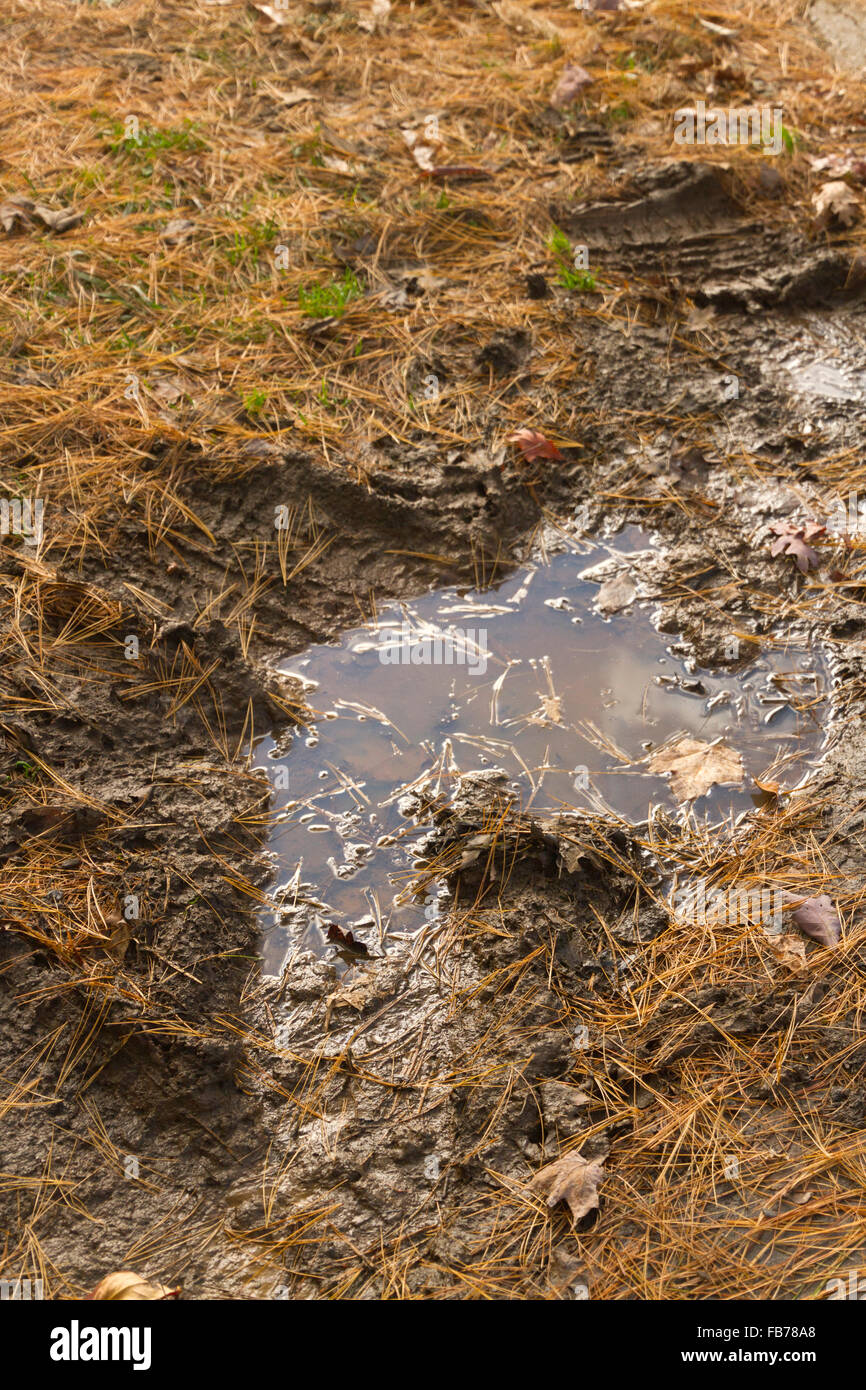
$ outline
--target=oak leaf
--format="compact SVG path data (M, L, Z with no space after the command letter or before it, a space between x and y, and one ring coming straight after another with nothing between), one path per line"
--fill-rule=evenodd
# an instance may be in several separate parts
M826 228L832 225L850 227L857 221L861 213L861 202L856 193L842 180L834 180L823 185L813 197L817 224L821 227Z
M327 941L346 951L359 956L369 956L369 950L365 943L355 936L351 930L343 930L335 923L327 923Z
M771 546L771 555L775 557L783 553L793 556L801 573L807 573L810 567L819 568L820 556L808 542L826 533L826 526L815 521L808 521L798 526L788 521L773 523L770 529L775 533L776 537Z

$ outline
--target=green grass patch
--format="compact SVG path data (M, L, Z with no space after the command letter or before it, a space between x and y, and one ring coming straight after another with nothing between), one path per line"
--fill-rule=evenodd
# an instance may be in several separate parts
M577 265L575 253L569 238L560 228L555 227L548 241L548 249L554 257L557 265L557 280L566 290L587 293L597 292L597 278L595 273L586 266Z
M114 153L126 153L147 159L158 153L177 150L188 152L207 148L207 143L197 132L196 123L186 118L181 127L161 129L139 123L131 117L123 121L115 120L105 138L109 149Z
M322 318L342 315L349 303L363 294L363 287L357 276L347 267L340 279L327 284L302 287L299 291L299 306L305 316L313 318Z

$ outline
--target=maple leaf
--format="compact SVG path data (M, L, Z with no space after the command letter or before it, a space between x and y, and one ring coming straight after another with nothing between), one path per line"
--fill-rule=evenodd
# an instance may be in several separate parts
M652 754L649 765L653 773L670 774L670 787L678 801L690 801L702 796L715 784L740 784L744 778L744 768L739 752L718 743L712 744L684 737Z
M527 462L532 462L538 459L547 459L565 462L564 456L556 446L541 433L527 428L519 430L508 437L508 442L518 444Z
M804 899L786 889L784 896L787 903L797 903L791 914L793 922L807 936L825 946L834 947L840 942L842 931L841 922L837 911L828 895L824 894Z
M573 1223L577 1223L581 1218L597 1208L599 1204L598 1189L604 1176L604 1160L588 1161L575 1154L569 1153L539 1170L530 1181L530 1190L546 1198L548 1207L553 1208L563 1201L569 1206Z
M826 530L826 526L814 521L808 521L799 526L787 521L773 523L770 529L777 535L771 546L771 555L776 556L783 553L793 556L801 573L807 573L810 567L818 568L821 558L808 542L824 534Z

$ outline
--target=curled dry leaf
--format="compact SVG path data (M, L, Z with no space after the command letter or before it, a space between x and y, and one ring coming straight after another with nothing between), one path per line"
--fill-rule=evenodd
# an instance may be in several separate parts
M842 933L841 921L838 912L829 896L824 894L804 899L786 889L784 896L786 904L797 904L791 913L791 917L796 926L808 937L828 947L834 947L839 943Z
M297 18L287 10L288 9L266 4L252 3L252 8L257 11L277 25L284 25Z
M358 976L353 982L334 991L327 997L325 1023L327 1028L332 1013L335 1009L350 1008L360 1012L374 1000L380 998L386 990L374 973L368 972Z
M793 556L801 573L807 573L810 568L819 568L820 556L808 542L826 533L826 526L814 521L808 521L798 526L790 522L777 522L772 524L771 529L777 537L771 545L771 555L775 557L782 553Z
M530 1184L530 1190L546 1198L548 1207L553 1208L561 1202L566 1202L571 1212L572 1220L575 1224L588 1213L598 1208L599 1202L598 1189L604 1177L604 1160L588 1161L575 1154L568 1154L545 1166L535 1174Z
M54 209L25 197L16 195L0 203L0 224L5 232L10 235L19 234L41 223L45 227L58 233L64 232L80 224L86 215L82 212L77 212L72 208Z
M834 180L841 180L852 178L861 183L866 179L866 161L850 148L840 152L821 157L807 154L805 158L814 171L832 175Z
M89 1297L93 1300L132 1301L161 1301L178 1298L181 1292L180 1285L174 1288L160 1284L153 1284L131 1271L118 1271L106 1276L98 1283Z
M517 431L508 437L508 442L517 444L528 462L532 462L538 459L547 459L565 462L564 457L560 450L540 432L526 428Z
M391 5L390 0L372 0L368 17L358 19L358 27L369 33L375 33L378 26L386 21L391 11Z
M327 940L341 948L359 956L369 956L369 951L365 943L354 936L351 930L343 931L335 922L327 925Z
M179 245L191 239L195 231L195 223L187 219L181 218L176 218L169 221L161 235L160 239L168 245Z
M560 108L568 105L577 100L583 90L594 81L592 77L582 66L569 64L563 70L551 96L550 103L553 107Z
M726 785L739 784L744 780L745 772L740 754L722 743L708 743L688 737L684 737L652 753L649 764L652 773L670 775L670 787L678 801L690 801L707 793L713 785Z
M441 148L440 142L434 140L431 136L415 130L405 129L401 132L404 140L409 149L418 168L428 175L432 174L434 168L437 148Z
M173 405L184 396L186 388L182 378L178 374L154 376L149 388L149 393L162 404Z
M861 212L861 201L854 191L844 180L835 180L824 184L813 197L813 202L816 212L816 220L819 226L826 228L832 226L850 227L859 219Z
M778 963L795 973L800 973L808 968L805 944L802 937L788 933L775 933L765 932L766 944Z
M301 87L292 88L288 91L283 91L269 84L259 84L264 86L268 92L284 105L290 107L317 99L317 94L311 90Z
M132 930L131 923L118 911L105 914L104 918L105 934L105 949L109 954L122 961L132 938Z
M32 216L50 230L62 233L80 224L84 219L85 214L71 208L53 209L41 204L36 204L32 211Z

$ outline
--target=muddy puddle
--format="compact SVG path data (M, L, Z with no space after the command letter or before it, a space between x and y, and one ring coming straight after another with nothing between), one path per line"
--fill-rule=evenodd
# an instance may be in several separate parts
M788 378L788 383L795 392L814 401L843 402L862 402L866 397L866 369L862 366L865 347L859 317L839 315L833 320L816 316L805 316L795 331L792 342L780 355L780 364Z
M260 744L255 758L274 784L277 820L269 847L278 868L271 909L262 916L264 968L276 974L296 950L327 951L330 925L349 930L375 954L439 913L439 899L413 897L411 886L427 830L404 814L410 789L427 782L446 793L457 775L501 768L524 810L545 813L582 808L643 821L654 803L680 810L665 779L647 768L651 750L683 733L708 742L721 738L740 752L747 775L742 786L717 786L693 803L693 814L716 823L752 808L766 797L754 780L794 787L813 764L822 746L828 673L819 651L780 640L765 642L758 656L738 669L697 670L686 660L676 639L653 626L654 604L634 595L642 551L654 545L638 528L628 528L610 543L566 550L527 564L498 586L482 590L442 589L380 611L377 624L349 631L335 644L315 647L286 661L283 668L305 681L316 722L284 739Z

